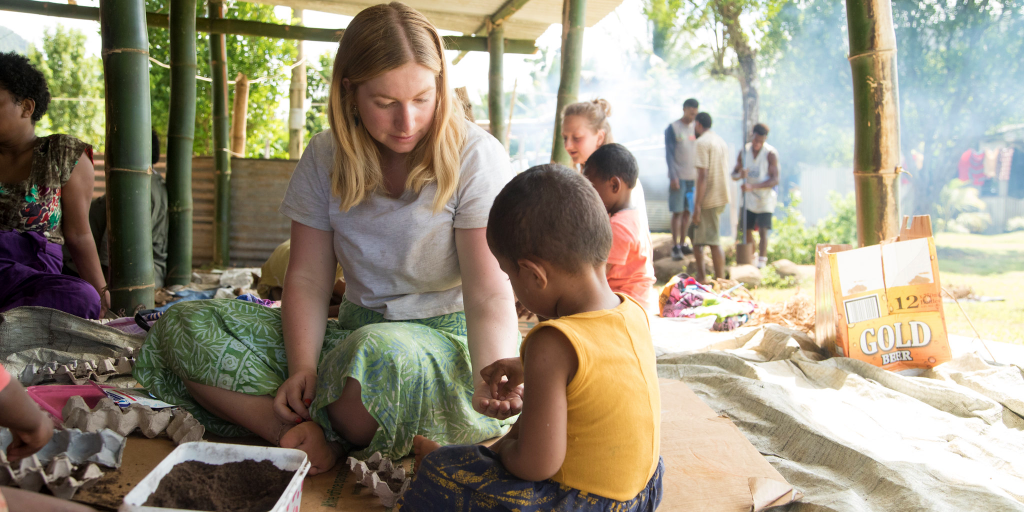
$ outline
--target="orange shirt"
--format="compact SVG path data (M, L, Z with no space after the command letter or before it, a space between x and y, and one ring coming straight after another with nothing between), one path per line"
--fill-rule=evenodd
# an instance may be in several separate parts
M0 365L0 392L7 386L11 379L10 375L2 365Z
M642 229L640 213L637 209L623 209L610 217L613 237L612 247L608 259L607 280L612 291L628 295L636 300L648 311L655 311L657 303L653 286L656 280L653 265L653 251L649 231Z

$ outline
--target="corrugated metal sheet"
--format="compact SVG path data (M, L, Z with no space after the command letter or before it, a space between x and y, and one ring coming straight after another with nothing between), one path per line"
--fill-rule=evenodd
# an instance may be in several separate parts
M290 236L290 220L279 213L278 210L297 160L282 160L236 159L232 160L232 181L230 247L231 266L261 266L276 247ZM212 261L213 249L214 182L213 175L214 162L212 157L194 157L193 162L193 266L207 265ZM96 170L94 189L94 198L105 193L104 155L96 155L94 159ZM154 168L163 175L166 171L166 159L162 158Z

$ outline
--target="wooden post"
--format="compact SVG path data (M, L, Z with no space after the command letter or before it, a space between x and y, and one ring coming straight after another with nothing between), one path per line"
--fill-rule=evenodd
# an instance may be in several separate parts
M111 309L117 313L130 315L138 308L152 308L154 304L154 286L150 192L152 169L151 153L152 149L148 45L144 0L104 0L100 3L102 51L104 70L106 117L106 162L107 212L109 232L110 281Z
M168 194L168 247L166 285L187 285L191 282L193 212L191 167L192 163L196 97L196 29L195 24L196 0L176 0L170 4L170 58L171 92L169 112L166 183Z
M586 0L564 0L563 9L563 27L561 73L556 105L555 124L551 157L551 161L571 166L573 162L565 150L562 138L562 110L568 105L577 101L582 60L583 39L584 33Z
M890 0L846 0L847 6L855 122L854 175L857 202L858 242L860 246L874 245L898 235L900 230L899 198L900 146L898 85L896 43Z
M491 25L488 33L489 55L490 59L489 65L488 114L491 134L504 146L506 146L506 135L504 127L503 100L503 66L504 44L504 31L501 25Z
M235 89L232 114L231 137L231 153L241 159L245 157L247 114L247 105L249 90L249 82L245 74L239 72L235 81Z
M300 159L304 146L303 142L305 127L305 113L304 106L306 95L306 64L303 62L292 69L290 89L289 132L289 142L288 146L289 158L295 160ZM298 20L298 26L303 24L303 11L299 9L293 9L293 18ZM297 46L298 52L296 61L302 61L304 57L304 46L302 41L298 41Z
M213 126L212 131L215 169L213 230L214 234L213 267L227 267L230 262L230 156L228 152L228 137L229 123L227 109L226 43L224 34L211 33L209 37L211 56L211 72L213 88L212 110ZM208 5L208 14L212 20L223 18L224 3L211 1Z

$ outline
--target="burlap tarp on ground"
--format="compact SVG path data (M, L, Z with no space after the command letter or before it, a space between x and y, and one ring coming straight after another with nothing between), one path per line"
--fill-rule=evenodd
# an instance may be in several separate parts
M805 495L788 510L886 511L897 510L1024 510L1024 373L1019 366L990 364L974 353L966 353L915 378L897 374L848 358L823 359L803 333L772 325L717 340L715 352L700 347L694 352L659 356L659 376L683 381L717 413L727 416L790 483Z

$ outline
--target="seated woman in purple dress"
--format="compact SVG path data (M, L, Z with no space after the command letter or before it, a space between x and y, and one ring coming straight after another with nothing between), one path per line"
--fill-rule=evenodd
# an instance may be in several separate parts
M21 306L41 306L61 310L84 318L97 319L110 303L88 219L94 176L92 146L67 135L35 136L35 124L46 111L50 96L44 76L24 57L13 53L0 53L0 312ZM62 275L62 245L66 244L83 279Z

